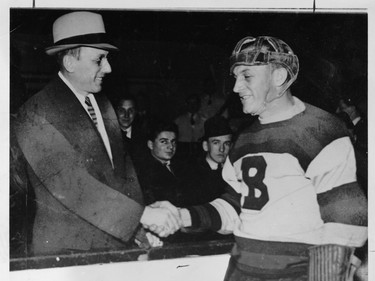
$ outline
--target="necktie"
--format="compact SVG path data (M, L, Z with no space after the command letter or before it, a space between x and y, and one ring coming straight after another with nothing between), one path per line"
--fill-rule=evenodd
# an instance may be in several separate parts
M195 124L195 122L194 115L192 112L190 119L190 123L193 127Z
M222 172L222 165L220 164L218 164L218 166L216 170L216 172L219 176L220 175L221 178Z
M88 111L93 122L94 122L95 126L97 126L97 118L95 112L95 111L88 96L86 96L85 101L85 103L87 106Z
M165 167L174 175L174 174L171 168L170 163L171 162L168 162L164 163Z

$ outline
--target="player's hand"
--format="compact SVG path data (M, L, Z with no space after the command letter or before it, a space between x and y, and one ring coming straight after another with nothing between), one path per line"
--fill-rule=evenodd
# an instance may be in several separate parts
M180 227L184 226L182 224L181 216L179 208L176 207L168 201L157 201L149 205L150 207L155 208L165 208L172 212L175 217L178 218L179 222L179 227ZM155 224L150 226L149 225L149 229L154 232L159 234L164 235L165 228L164 230L162 226L156 226Z
M172 212L176 217L180 217L180 214L179 209L172 204L168 201L157 201L148 206L155 208L166 208Z
M177 210L177 215L166 207L155 207L147 206L145 209L140 221L144 227L150 230L155 233L160 237L166 237L176 232L181 227L182 223Z
M146 231L146 236L149 243L151 247L159 247L163 246L163 243L158 236L151 234L153 233L147 232Z

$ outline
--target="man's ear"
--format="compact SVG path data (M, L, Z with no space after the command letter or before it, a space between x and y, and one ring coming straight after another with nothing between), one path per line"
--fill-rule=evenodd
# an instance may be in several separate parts
M148 140L147 143L148 148L151 150L153 150L153 142L150 140Z
M208 142L207 141L203 141L202 144L203 150L206 152L208 152Z
M70 55L66 55L65 57L64 55L63 61L64 69L65 67L66 71L70 72L74 72L75 64L75 59L74 57Z
M282 67L281 67L273 70L272 77L274 84L276 87L280 87L285 83L288 76L288 73L286 69Z

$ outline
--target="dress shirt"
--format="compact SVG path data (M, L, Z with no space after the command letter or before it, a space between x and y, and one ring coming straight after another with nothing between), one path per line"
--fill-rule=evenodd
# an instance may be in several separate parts
M127 138L131 139L132 133L132 126L128 127L128 128L124 130L122 129L124 133L125 133Z
M354 126L358 124L357 123L361 120L361 117L359 116L357 117L356 118L352 120L352 122Z
M207 155L206 158L206 160L209 165L211 169L212 170L216 170L218 169L219 163L218 163L214 161Z
M100 134L103 141L109 157L112 164L112 167L114 167L112 154L109 140L104 124L100 109L99 108L95 98L93 94L89 94L88 96L93 107L94 108L97 119L98 125L97 123L97 128ZM82 95L78 93L68 80L63 76L61 72L57 73L62 80L70 89L74 94L80 102L83 107L86 111L90 118L91 118L91 116L85 103L85 96Z

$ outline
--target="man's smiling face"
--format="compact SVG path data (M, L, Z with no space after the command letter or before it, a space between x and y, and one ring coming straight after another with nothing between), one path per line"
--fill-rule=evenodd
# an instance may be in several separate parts
M258 110L262 107L271 88L270 86L272 81L271 76L272 71L270 65L257 65L251 66L243 65L239 65L234 68L233 73L236 80L234 86L233 91L239 94L240 99L243 106L243 112L249 114L256 114Z
M102 88L102 84L104 76L112 71L109 63L107 59L108 51L94 48L86 47L81 47L79 58L73 58L73 64L72 71L70 77L72 78L71 82L78 92L84 95L91 93L96 93L100 92Z

